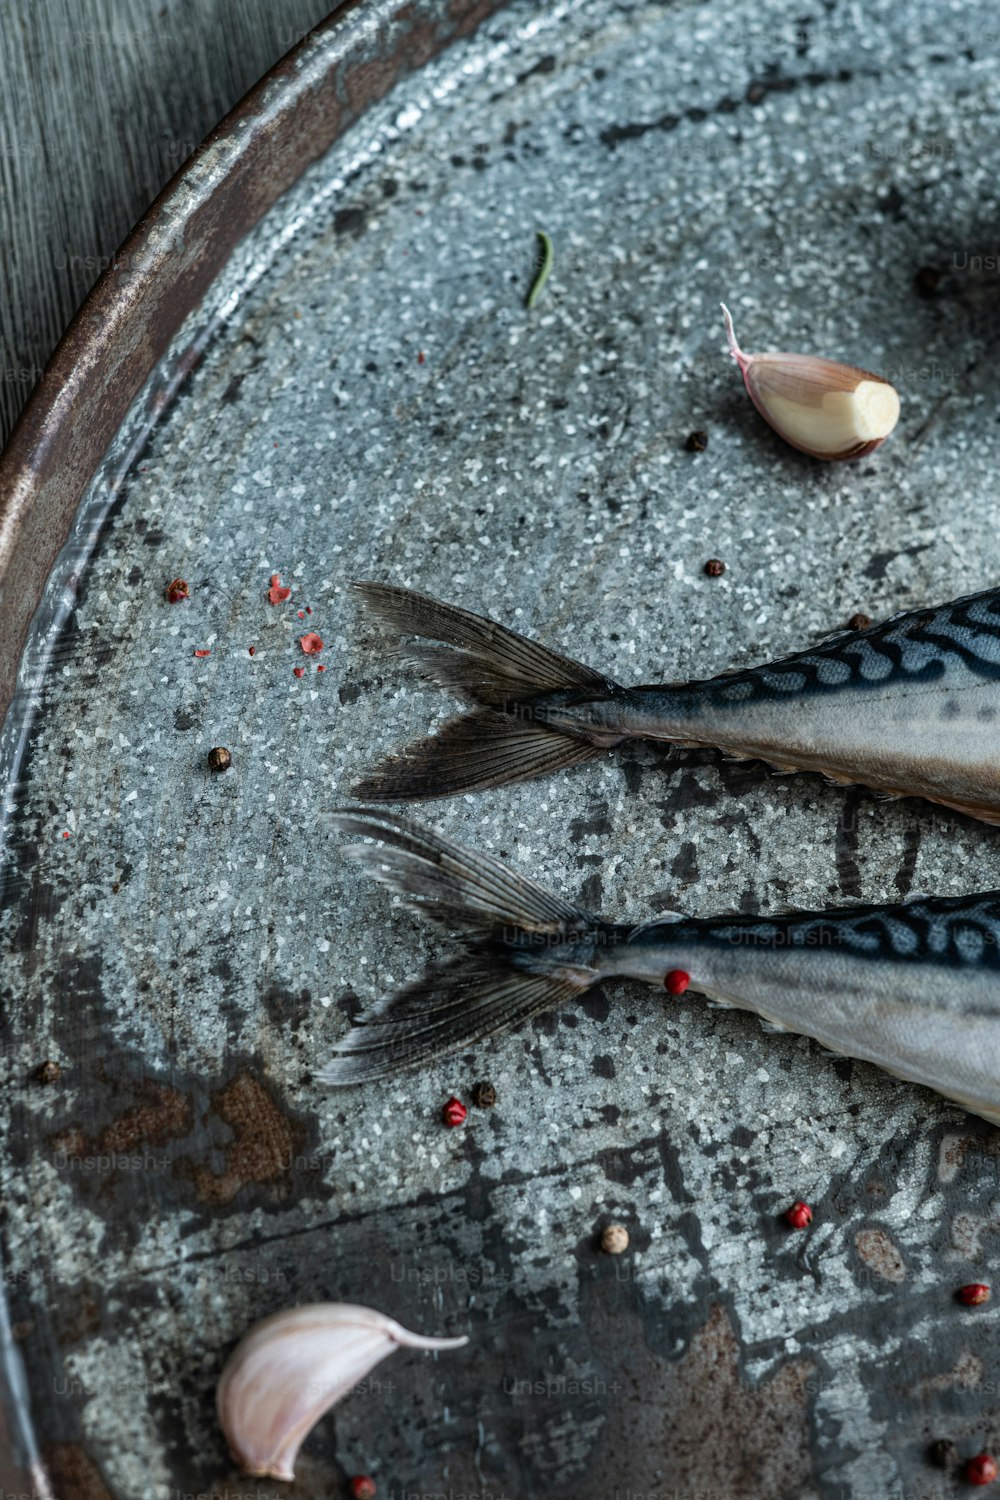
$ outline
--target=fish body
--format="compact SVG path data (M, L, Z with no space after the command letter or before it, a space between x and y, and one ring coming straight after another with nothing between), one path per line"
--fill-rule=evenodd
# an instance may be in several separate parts
M808 770L896 795L918 795L994 823L1000 820L1000 590L986 591L940 607L904 613L870 630L841 632L818 645L771 662L691 683L627 687L491 621L394 585L360 584L366 603L399 629L443 643L414 649L415 660L438 682L457 691L475 710L380 765L359 787L359 795L385 800L417 800L519 781L583 760L628 739L645 738L681 745L711 745L735 756L758 758L784 770Z
M661 919L637 926L605 922L516 874L497 860L468 850L393 813L363 809L335 815L338 827L382 842L354 846L349 852L421 913L460 935L464 952L431 968L421 980L379 1003L346 1038L321 1076L333 1085L369 1081L491 1036L611 978L642 981L663 993L667 976L682 971L692 991L716 1002L754 1012L766 1023L815 1038L825 1046L930 1088L1000 1125L1000 892L777 916Z
M652 923L635 930L614 952L611 973L661 986L667 973L680 969L690 976L690 988L718 1002L751 1011L774 1026L810 1036L829 1049L870 1062L898 1076L929 1087L1000 1125L1000 892L953 899L928 899L904 904L786 915Z

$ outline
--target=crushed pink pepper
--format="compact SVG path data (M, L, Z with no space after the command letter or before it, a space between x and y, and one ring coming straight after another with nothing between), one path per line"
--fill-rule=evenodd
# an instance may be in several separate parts
M248 653L251 658L255 655L255 646L248 646Z
M279 573L271 575L268 597L270 604L275 605L287 601L291 594L291 586L281 586Z
M300 637L300 646L304 653L308 655L315 655L322 651L324 643L318 634L314 632L310 632Z
M211 651L208 649L195 649L193 653L196 658L206 658L211 655Z
M304 676L305 668L303 667L293 667L293 675L297 678L301 678Z
M165 597L170 604L185 602L190 598L190 589L186 581L177 577L168 584L165 591Z

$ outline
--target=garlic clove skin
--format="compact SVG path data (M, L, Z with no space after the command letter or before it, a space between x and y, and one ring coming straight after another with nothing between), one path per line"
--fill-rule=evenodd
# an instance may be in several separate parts
M373 1309L349 1304L319 1303L292 1308L261 1321L247 1333L228 1360L218 1383L216 1409L234 1460L251 1476L294 1480L294 1465L300 1446L320 1417L360 1382L374 1366L400 1346L424 1349L452 1349L468 1343L467 1337L435 1338L415 1334Z
M748 354L740 348L735 337L731 315L723 303L729 350L740 367L748 393L760 413L788 444L809 455L829 461L861 458L879 446L896 427L900 411L899 395L888 380L855 366L810 355L780 353Z

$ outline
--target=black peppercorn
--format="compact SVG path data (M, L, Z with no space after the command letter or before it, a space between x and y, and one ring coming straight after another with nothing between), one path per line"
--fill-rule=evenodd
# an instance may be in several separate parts
M950 1468L958 1462L958 1454L956 1446L953 1441L941 1438L931 1443L927 1450L927 1456L929 1461L936 1466L945 1469Z

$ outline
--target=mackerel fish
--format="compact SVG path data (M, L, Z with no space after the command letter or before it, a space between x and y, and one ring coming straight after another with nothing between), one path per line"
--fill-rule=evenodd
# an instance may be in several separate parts
M420 914L458 935L462 951L430 966L420 979L375 1004L350 1030L319 1077L333 1086L365 1083L471 1045L575 998L609 978L640 981L672 994L687 989L714 1002L754 1012L773 1027L807 1035L833 1051L869 1062L910 1082L926 1086L995 1124L1000 1124L1000 892L774 916L664 917L637 926L612 923L588 913L483 853L471 851L393 812L361 807L331 815L338 830L377 842L352 844L346 851Z
M422 671L466 701L471 710L376 766L356 789L358 797L378 801L430 799L518 782L585 761L629 739L648 739L680 746L712 746L734 757L759 759L778 769L818 772L839 783L859 783L889 795L922 797L991 823L1000 819L1000 590L990 590L937 607L903 613L872 629L840 632L821 643L760 666L684 683L629 687L488 619L397 585L367 582L355 585L367 606L399 632L439 644L413 646L408 653Z

